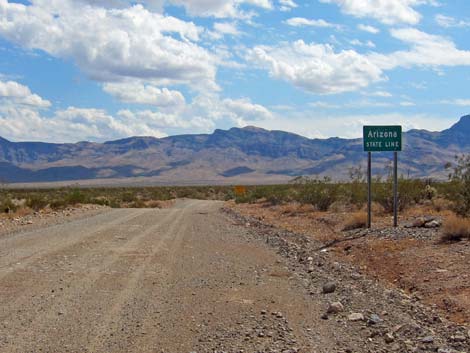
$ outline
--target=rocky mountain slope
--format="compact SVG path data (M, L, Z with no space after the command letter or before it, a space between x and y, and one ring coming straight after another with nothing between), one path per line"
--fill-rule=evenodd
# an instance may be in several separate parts
M151 137L134 137L102 143L81 142L74 144L57 144L34 142L11 142L0 137L0 180L11 183L18 182L53 182L98 179L118 181L127 178L166 183L202 183L206 182L223 183L249 182L256 183L286 181L300 175L321 176L328 175L337 179L348 178L348 168L365 163L365 154L362 149L362 140L334 138L326 139L310 139L284 131L270 131L254 127L216 130L211 134L173 136L159 139ZM411 130L404 134L404 150L400 155L400 172L406 176L421 177L445 177L445 171L443 166L457 154L470 152L470 115L466 115L450 128L441 132L432 132L424 130ZM391 153L376 153L374 157L374 172L380 174L385 174L391 158Z

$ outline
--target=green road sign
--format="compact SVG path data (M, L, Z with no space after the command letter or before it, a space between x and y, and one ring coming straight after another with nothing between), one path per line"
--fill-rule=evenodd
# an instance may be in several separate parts
M402 126L364 126L363 131L364 151L370 152L379 151L402 151Z

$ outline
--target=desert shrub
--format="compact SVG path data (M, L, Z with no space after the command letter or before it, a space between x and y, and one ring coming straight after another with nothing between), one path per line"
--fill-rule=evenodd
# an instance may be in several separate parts
M383 208L384 212L389 213L393 212L393 191L392 187L393 187L391 182L385 182L377 181L372 183L372 194L373 200L379 204Z
M235 199L237 196L234 192L233 190L228 190L224 195L222 199L222 200L227 201L231 200L235 200Z
M460 188L460 182L452 180L445 182L434 183L434 185L433 185L436 189L439 196L451 201L456 200L459 194Z
M345 202L350 202L344 196L345 190L345 186L340 184L332 183L328 180L317 180L303 179L295 184L285 185L257 186L249 187L244 194L240 195L234 194L234 198L237 203L252 203L260 200L264 200L272 205L277 205L289 202L295 201L301 204L309 204L321 211L327 211L333 203L338 201Z
M446 199L438 197L439 198L434 198L432 201L432 207L433 207L435 211L440 212L445 210L449 210L453 208L452 206L452 202Z
M445 221L443 227L441 238L442 241L457 241L461 240L465 238L470 240L470 219L461 217L454 215L450 215Z
M253 203L257 201L257 199L253 198L251 194L246 194L248 195L238 196L234 197L235 202L238 203Z
M13 202L11 198L7 196L4 196L0 198L0 212L3 213L8 213L15 212L17 209L17 205Z
M269 202L272 205L278 205L292 200L289 198L290 193L288 189L284 188L269 187L266 191L264 197L268 203Z
M154 189L150 192L152 200L157 200L166 201L175 198L175 196L169 189L165 188L164 189L160 189L156 188L158 189Z
M406 209L415 204L419 204L425 197L426 192L426 188L431 185L426 185L424 181L417 179L406 179L402 177L398 181L398 186L399 210L402 211ZM433 189L428 189L428 191Z
M121 208L122 206L119 200L115 199L111 199L113 200L110 200L109 206L112 208Z
M105 206L109 206L111 202L108 197L96 197L89 200L89 203L97 205Z
M364 205L367 201L367 184L365 183L358 183L354 182L349 184L349 202L354 205L359 206Z
M120 197L121 201L124 202L129 203L133 202L137 200L136 194L134 192L128 191L126 192L124 192Z
M250 191L243 195L234 195L233 197L236 203L253 203L263 198L257 190L256 187L255 189L251 189Z
M426 185L423 181L416 179L406 179L402 177L398 181L398 209L402 211L415 204L421 203L423 201L425 192ZM390 213L393 212L394 199L393 196L393 183L391 180L381 181L376 180L372 186L373 200L381 205L386 213Z
M146 208L147 206L145 202L141 199L138 199L128 205L130 206L128 207L133 208Z
M176 188L176 197L179 198L183 198L200 199L205 198L206 192L204 191L206 191L204 187L179 187L181 188Z
M50 208L59 209L72 205L89 203L110 206L116 208L127 207L140 199L146 204L152 201L165 201L180 197L216 200L234 200L239 203L251 203L263 200L275 205L294 201L306 205L311 205L317 209L323 211L329 210L334 211L361 209L366 202L367 192L367 186L360 172L356 172L355 176L347 183L334 183L327 179L298 178L294 183L283 185L265 185L247 186L243 195L236 195L233 186L202 186L180 187L142 187L94 188L24 189L8 190L0 194L0 213L7 197L11 200L26 200L26 206L38 210L45 207L49 204ZM414 203L420 203L432 196L436 189L438 197L433 197L432 202L437 205L442 198L448 200L460 208L465 210L465 196L462 179L455 178L448 182L437 183L425 181L399 179L399 205L401 209L405 208ZM373 183L373 193L374 201L380 204L387 212L391 212L393 208L392 183L387 180L375 179ZM11 210L17 209L15 205L10 205Z
M67 195L65 199L66 203L69 205L83 204L87 203L88 199L86 194L78 189L77 189L70 191Z
M338 200L339 192L339 185L335 184L325 181L314 180L308 182L303 185L298 201L305 204L311 204L315 206L319 211L327 211L334 202Z
M38 211L46 207L49 203L49 202L46 195L40 194L33 194L28 197L26 202L26 206L36 211Z
M272 205L276 205L284 203L290 201L294 200L295 190L291 186L287 185L271 185L267 186L253 186L246 189L245 193L241 194L242 193L237 194L233 192L231 193L237 203L252 203L256 202L260 200L264 200Z
M452 181L455 188L454 200L455 202L455 211L460 215L464 216L470 214L470 155L464 155L460 156L455 156L455 162L454 167L447 165L448 168L452 168L452 171L449 175L450 180Z
M56 210L65 208L67 205L67 201L66 203L65 199L53 199L49 204L50 208Z
M367 225L367 213L365 212L358 212L351 214L349 218L345 221L343 228L344 231L354 230L355 229L365 228Z
M361 165L357 167L353 167L349 169L349 173L350 181L347 185L349 202L354 205L360 206L367 202L367 187L366 176Z

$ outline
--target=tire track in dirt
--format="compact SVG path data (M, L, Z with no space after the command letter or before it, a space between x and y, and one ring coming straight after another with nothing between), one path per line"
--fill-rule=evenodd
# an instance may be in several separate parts
M39 310L37 313L34 309L28 311L37 314L22 319L29 324L25 327L33 327L43 322L53 322L58 321L58 313L61 313L61 308L66 307L74 301L81 302L86 292L98 293L101 291L94 287L99 286L100 282L105 283L104 278L119 271L109 270L113 268L119 268L116 265L120 257L125 257L127 253L138 251L142 240L151 235L160 228L165 226L169 221L174 223L175 214L178 210L162 211L164 215L158 224L144 230L130 238L126 243L112 249L108 249L104 250L100 248L94 249L94 252L108 253L107 257L104 257L102 261L95 266L88 268L89 274L81 278L73 278L68 281L73 282L66 292L52 296L52 300L47 301L42 303L41 307L48 306L47 311ZM77 256L74 262L79 263L85 261L90 257L85 247L83 254L85 258ZM17 330L15 330L15 341L22 341L21 336ZM22 334L25 338L29 335L29 330L23 327ZM48 274L54 279L54 275L60 275L60 270ZM16 302L11 306L14 308L22 307L20 303ZM125 217L125 222L129 219L137 219L140 217L130 217ZM68 293L73 293L73 298L67 298ZM43 287L39 291L41 297L44 292ZM14 351L7 346L5 352ZM154 217L147 217L150 219L154 222ZM144 215L153 211L145 211ZM78 244L74 244L70 249ZM122 270L121 274L126 274ZM80 314L81 309L76 314ZM24 312L29 312L25 309Z
M188 212L185 218L185 227L180 229L168 250L162 253L163 257L155 257L152 262L165 264L161 280L157 282L156 274L148 273L144 281L149 282L156 282L160 298L159 303L149 303L147 298L153 294L150 287L143 287L137 302L141 309L136 311L139 315L134 317L141 325L141 335L137 334L133 336L132 344L127 345L124 351L129 352L159 352L168 347L172 347L175 351L182 352L191 351L183 348L185 346L189 349L192 345L193 337L190 332L185 329L187 324L191 322L190 312L185 311L183 304L188 296L187 290L178 290L177 285L185 283L187 271L180 265L182 261L188 261L188 256L184 249L193 242L202 241L194 236L195 224L201 221L194 216L194 212ZM197 310L197 304L192 308Z
M88 271L91 264L102 261L97 255L96 251L91 250L99 243L104 244L115 236L116 233L126 232L127 223L133 221L137 221L149 211L144 212L137 210L133 210L130 214L124 217L118 217L118 220L114 220L105 225L100 225L97 230L90 230L90 234L84 233L87 237L81 238L81 234L68 236L74 240L67 245L53 246L49 252L45 251L37 252L34 257L29 257L28 263L21 263L14 268L0 269L0 291L1 295L0 300L1 307L0 322L8 318L8 311L6 311L6 304L10 307L21 307L30 300L31 288L34 288L37 293L45 292L49 288L54 287L54 283L61 277L74 277L73 273L78 272L75 266L80 263L84 263ZM40 238L35 240L49 243L48 239L44 239Z
M134 304L134 310L141 315L133 316L134 322L138 322L139 326L132 336L127 336L126 343L108 350L108 352L159 352L170 348L169 352L212 352L212 350L200 350L195 347L201 347L201 340L204 336L215 337L214 332L220 332L222 327L239 330L238 325L233 326L236 321L242 322L256 313L253 308L271 302L277 295L271 292L273 286L267 285L264 289L261 283L249 283L256 274L250 267L255 264L272 261L272 253L261 253L237 237L233 230L228 233L223 220L214 221L212 217L217 214L218 205L214 203L199 204L198 212L192 212L187 215L185 223L188 223L183 236L171 252L165 253L165 273L160 282L166 287L157 291L160 299L158 305L148 305L148 299L152 294L151 288L143 287L139 294L139 299ZM236 278L242 276L246 286L239 288ZM122 326L133 326L130 320ZM149 276L146 281L151 282L156 279ZM284 282L283 287L287 283L287 279L275 280Z
M167 287L163 285L162 279L167 277L171 273L172 261L182 241L188 226L187 217L195 203L190 201L179 213L177 218L168 226L164 235L153 245L150 253L140 265L132 273L124 288L114 302L112 309L108 312L99 325L98 333L87 349L91 352L131 352L134 348L138 347L139 352L146 352L145 347L137 343L139 336L145 336L148 331L144 324L146 317L155 312L160 305ZM119 336L124 333L127 338L124 342ZM156 284L150 287L146 284L151 282Z
M62 250L68 247L77 245L77 243L89 240L95 237L99 237L103 231L108 231L110 227L116 226L118 227L141 215L138 209L132 212L123 217L119 217L113 214L114 219L102 225L98 225L96 229L90 231L88 228L83 227L80 234L65 237L60 231L64 225L53 226L37 233L31 232L14 236L0 241L0 249L2 249L0 256L0 270L3 270L0 275L0 280L11 272L25 269L29 265L40 258L49 256L53 252ZM70 223L68 226L72 226L79 221ZM47 232L56 231L53 235ZM20 253L28 253L24 256ZM22 248L22 251L17 250Z

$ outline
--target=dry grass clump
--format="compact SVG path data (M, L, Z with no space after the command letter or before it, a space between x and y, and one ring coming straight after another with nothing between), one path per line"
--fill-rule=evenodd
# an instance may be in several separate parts
M385 208L380 204L376 202L372 202L371 206L372 212L375 215L385 215L386 213ZM361 208L361 212L367 212L367 204L366 204Z
M329 211L335 213L339 213L350 212L350 211L355 209L358 210L352 204L344 201L336 201L332 203L329 208Z
M24 217L30 215L34 212L32 209L25 207L21 208L20 208L13 214L11 214L11 216L16 218L17 217Z
M351 215L346 221L343 227L343 230L346 231L357 229L364 228L367 226L367 213L365 212L358 212L351 214Z
M300 208L300 204L292 202L290 203L288 203L282 207L281 212L283 214L289 216L295 216L301 213Z
M455 215L451 215L445 220L444 224L441 237L441 241L446 242L455 241L459 241L463 239L470 239L470 219L460 217Z
M297 202L290 202L282 206L281 211L282 214L289 216L297 216L314 212L314 207L313 209L312 205L301 204Z
M452 202L443 198L437 198L432 200L432 205L435 211L440 212L453 209L452 208Z
M145 202L146 208L157 208L161 209L168 208L174 205L175 201L176 200L167 200L163 201L159 200L152 200Z

